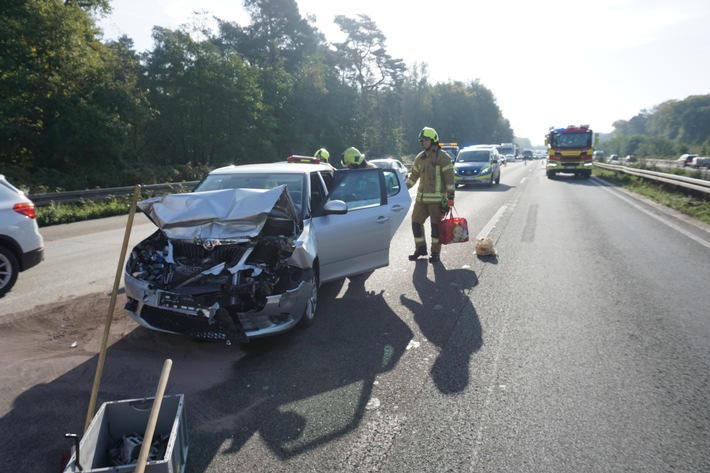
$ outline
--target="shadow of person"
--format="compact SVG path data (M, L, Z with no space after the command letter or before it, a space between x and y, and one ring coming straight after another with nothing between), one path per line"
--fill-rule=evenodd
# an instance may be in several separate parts
M478 282L475 272L468 269L447 270L442 264L430 265L423 261L416 264L413 275L413 283L419 298L418 302L403 295L399 297L402 305L409 309L423 336L440 349L439 354L431 369L432 379L441 393L450 394L461 392L469 385L469 366L471 355L482 347L483 341L481 325L469 294ZM429 268L433 268L433 280L429 279Z
M347 279L347 288L339 299L319 301L318 318L312 327L274 338L235 363L228 381L221 385L200 393L198 401L200 412L193 423L210 446L192 455L189 461L189 471L201 471L208 468L216 452L223 452L239 459L235 466L267 471L280 466L269 463L259 451L265 445L282 460L287 460L335 440L357 429L365 412L378 402L373 390L377 376L394 368L404 353L414 333L389 307L382 293L367 291L364 284L369 274Z
M222 344L197 342L185 337L136 328L128 319L128 331L114 335L107 353L96 409L104 402L153 396L164 359L174 360L165 394L184 394L190 447L185 471L197 472L211 470L214 461L230 465L223 471L235 471L253 464L252 470L265 470L264 461L271 461L272 470L282 468L279 462L337 439L357 428L370 402L376 377L394 368L412 337L411 329L391 310L381 294L370 293L351 282L342 298L319 297L318 316L313 326L279 336L249 352ZM3 383L0 431L10 433L0 447L0 458L16 471L60 471L60 458L71 445L64 433L82 433L98 357L93 350L70 347L66 340L51 341L49 332L43 336L48 339L23 366L3 367L2 378L9 380L13 371L24 378L23 383ZM66 317L55 308L47 308L46 320ZM325 288L325 295L338 293L340 283ZM260 443L258 449L241 448L252 439ZM72 318L85 318L89 308L72 314ZM18 332L5 333L0 330L3 340L11 340ZM128 317L117 307L114 320ZM91 310L101 311L92 300ZM62 362L53 350L65 357ZM264 448L270 449L274 454L265 454Z

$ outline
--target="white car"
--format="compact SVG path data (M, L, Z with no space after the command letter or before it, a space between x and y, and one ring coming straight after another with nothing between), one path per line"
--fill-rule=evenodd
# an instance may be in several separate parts
M324 283L388 266L390 241L406 216L412 199L399 172L387 169L336 170L329 165L291 162L230 166L212 171L191 193L162 196L140 202L139 207L158 227L157 231L134 248L126 264L125 279L128 312L138 323L150 329L187 335L199 339L246 343L250 339L284 332L298 324L311 325L316 314L318 287Z
M0 173L0 298L9 292L15 284L19 273L35 266L43 260L44 256L43 238L39 232L37 223L34 203L21 191L12 185Z
M381 159L373 159L368 161L373 164L374 164L378 167L384 169L393 169L399 172L402 177L406 180L408 174L408 170L406 166L400 161L396 159L392 158L383 158Z
M702 167L706 167L710 168L710 158L706 157L695 156L694 158L693 156L691 163L690 162L690 167L698 169Z

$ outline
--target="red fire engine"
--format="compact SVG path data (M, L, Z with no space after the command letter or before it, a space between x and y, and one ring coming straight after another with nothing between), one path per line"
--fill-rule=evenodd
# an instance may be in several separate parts
M550 128L545 138L545 143L548 148L548 153L546 171L548 178L554 178L557 173L573 173L576 177L589 178L592 172L593 154L593 145L598 144L598 136L586 125L577 126L571 125L565 128Z

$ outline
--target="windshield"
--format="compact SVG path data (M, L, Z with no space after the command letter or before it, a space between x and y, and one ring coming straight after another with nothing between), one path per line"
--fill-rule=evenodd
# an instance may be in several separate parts
M490 155L490 151L486 150L470 150L468 151L460 151L457 157L456 162L460 163L469 162L469 163L476 162L486 163L489 162Z
M378 167L384 169L392 169L394 168L394 164L390 161L371 160L373 161L370 161Z
M443 150L452 157L456 157L458 155L459 149L458 147L446 146L442 146L441 149Z
M304 176L302 174L286 173L240 173L236 174L210 174L201 182L197 186L193 191L207 191L227 189L271 189L282 185L286 185L299 217L303 219L302 209L304 208L303 203Z
M508 155L513 155L514 151L513 146L507 146L499 145L501 146L496 146L497 150L498 150L499 154Z
M592 132L581 132L577 133L553 133L551 145L554 148L580 148L591 147L592 139Z

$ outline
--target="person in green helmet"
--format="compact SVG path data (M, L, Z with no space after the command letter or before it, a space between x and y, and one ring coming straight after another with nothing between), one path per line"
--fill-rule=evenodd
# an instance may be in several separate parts
M440 260L441 243L439 241L439 223L444 216L446 208L452 207L455 194L454 167L448 154L440 149L438 134L433 128L424 127L419 135L419 141L424 149L416 157L406 182L407 187L411 188L420 180L412 214L412 229L415 245L415 252L408 258L413 261L427 254L427 247L424 232L424 224L428 218L431 224L431 254L428 260L433 263ZM442 202L447 205L442 212Z
M343 152L342 158L342 162L345 167L349 169L377 169L377 166L367 161L365 157L358 149L354 147L350 147Z
M320 148L314 153L314 157L318 158L323 162L330 165L332 169L337 169L329 163L330 154L329 153L325 148Z
M320 148L314 153L314 157L318 158L322 161L326 162L327 164L329 161L330 155L328 151L324 148Z

